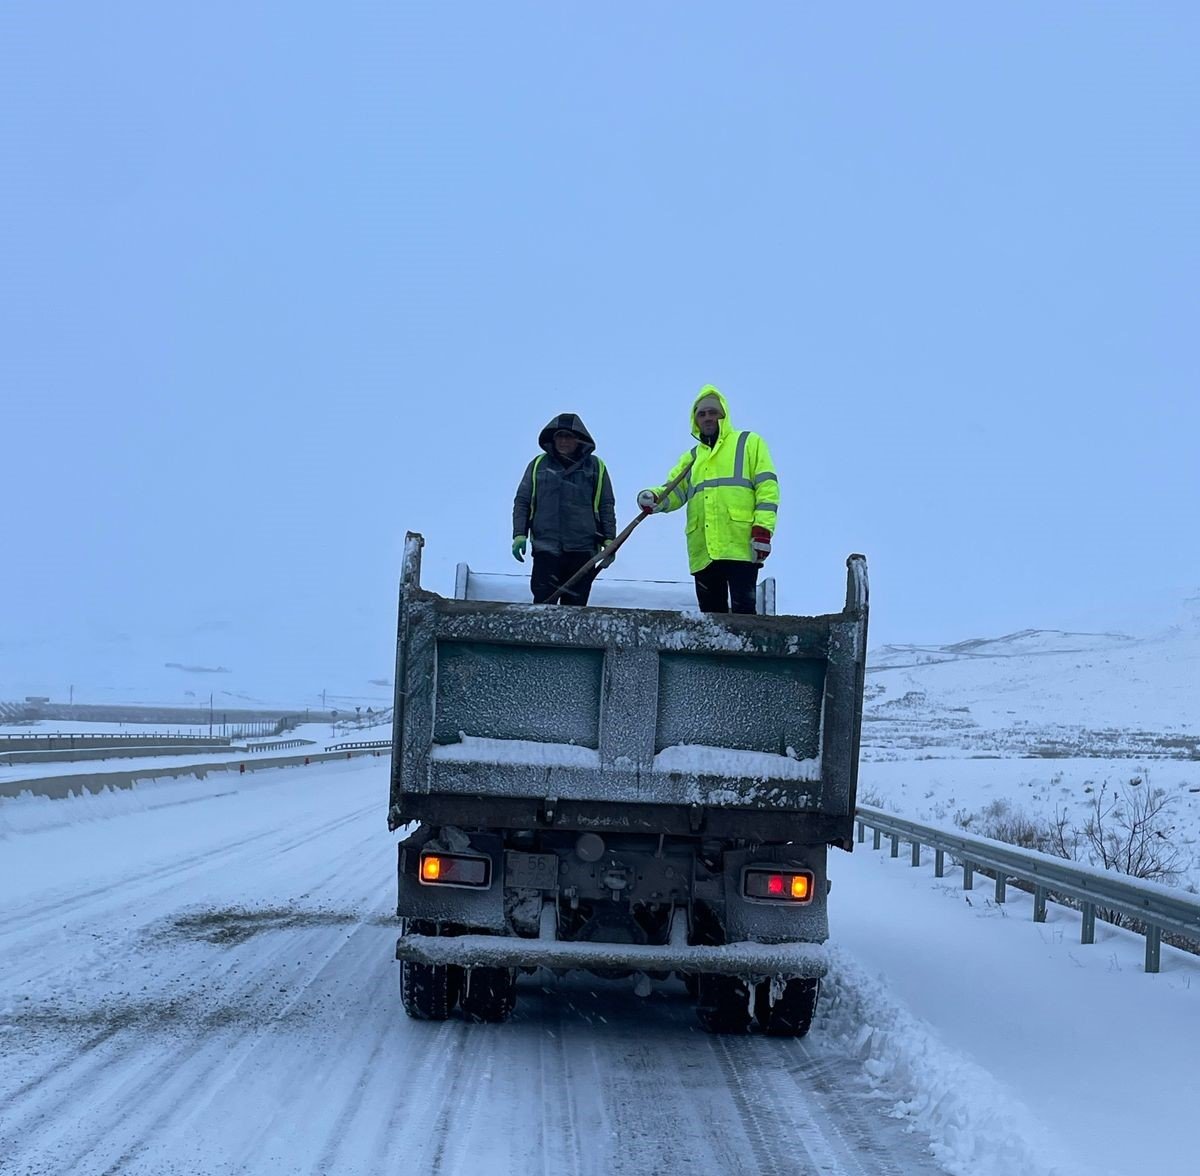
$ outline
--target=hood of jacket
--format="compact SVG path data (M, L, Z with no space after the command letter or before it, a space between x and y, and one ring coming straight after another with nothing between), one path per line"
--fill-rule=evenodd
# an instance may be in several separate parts
M582 448L576 455L575 461L581 460L595 450L595 443L578 414L566 413L555 416L541 431L538 438L538 446L552 457L555 453L553 439L554 433L561 430L568 430L575 434L582 443Z
M719 389L710 384L706 384L700 390L692 402L689 412L689 430L692 436L700 441L701 435L695 417L696 407L701 399L709 395L714 395L718 400L724 414L719 423L718 441L727 436L733 429L730 419L728 402Z

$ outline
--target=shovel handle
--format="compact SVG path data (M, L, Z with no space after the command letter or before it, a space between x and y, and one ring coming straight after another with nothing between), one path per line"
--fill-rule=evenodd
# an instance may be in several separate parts
M560 603L559 598L566 593L586 575L597 570L600 563L610 560L638 526L649 516L647 512L640 512L634 519L630 521L609 545L598 553L547 598L546 603ZM668 496L684 479L690 471L691 463L665 486L660 501Z

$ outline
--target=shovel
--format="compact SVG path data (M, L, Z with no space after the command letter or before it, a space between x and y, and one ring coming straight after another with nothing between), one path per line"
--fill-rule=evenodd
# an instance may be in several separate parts
M646 512L640 512L616 537L609 545L599 552L548 597L546 603L560 603L559 598L587 575L598 571L602 565L606 566L611 562L617 551L640 524L650 515ZM660 502L664 501L669 495L687 476L691 468L691 463L665 486L659 497Z

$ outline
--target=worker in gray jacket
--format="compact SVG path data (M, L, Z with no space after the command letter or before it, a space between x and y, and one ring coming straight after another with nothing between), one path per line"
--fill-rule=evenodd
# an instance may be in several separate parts
M523 563L528 543L532 541L531 589L534 603L543 603L616 536L615 495L604 462L595 455L595 443L578 415L565 412L554 417L540 432L537 442L542 451L526 468L514 498L512 555ZM562 604L586 605L593 577L585 576L561 597Z

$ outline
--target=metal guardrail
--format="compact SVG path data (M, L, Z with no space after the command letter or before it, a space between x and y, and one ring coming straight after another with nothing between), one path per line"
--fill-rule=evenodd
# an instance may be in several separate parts
M219 735L212 736L172 733L154 733L116 732L100 733L78 732L49 733L37 732L17 732L13 733L0 733L0 748L7 744L13 744L13 750L27 748L32 745L45 744L48 750L63 750L109 746L136 746L159 745L166 746L229 745L231 737Z
M157 768L36 777L22 780L0 780L0 798L16 797L25 792L54 799L61 799L86 792L98 793L108 789L128 789L139 783L165 778L192 777L203 780L210 772L228 772L240 775L281 768L331 762L350 758L375 749L373 745L363 749L315 750L275 757L248 757L219 762L183 763Z
M245 750L249 752L255 752L281 750L314 745L315 741L308 739L288 739L284 740L269 740L259 743L245 743Z
M344 742L327 745L326 751L334 751L365 750L392 748L393 744L391 739L385 740L363 741Z
M972 890L976 870L990 872L995 878L995 902L1005 902L1007 882L1020 881L1034 888L1034 922L1045 922L1047 903L1052 897L1065 896L1078 902L1082 913L1081 944L1094 944L1097 907L1112 910L1134 918L1145 927L1145 972L1156 973L1160 970L1161 939L1164 931L1200 944L1200 901L1163 885L1137 879L989 839L923 825L875 809L858 806L855 817L858 842L864 842L866 828L872 828L874 848L879 849L884 835L891 839L891 857L898 857L901 841L911 844L911 865L920 865L922 847L928 846L935 852L935 876L944 877L946 853L962 865L964 890Z

